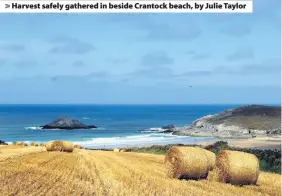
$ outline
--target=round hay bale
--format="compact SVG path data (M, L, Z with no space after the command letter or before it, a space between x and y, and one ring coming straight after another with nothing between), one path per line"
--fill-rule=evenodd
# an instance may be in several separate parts
M14 145L21 146L28 146L26 143L22 142L16 142L16 144Z
M37 146L39 145L35 142L33 142L29 145L32 146Z
M76 144L75 146L74 144L74 148L81 149L82 149L84 148L80 145Z
M41 147L45 147L46 145L44 143L40 143L39 147L40 146Z
M120 152L120 149L116 148L112 151L116 152Z
M72 152L74 148L74 146L71 142L65 141L51 141L47 143L46 146L47 151L55 151L68 152Z
M126 149L121 149L120 152L126 152Z
M71 142L65 141L63 141L63 152L73 152L74 146Z
M206 154L206 155L208 158L208 170L211 171L214 169L216 161L216 157L215 153L212 152L208 150L203 149Z
M54 151L54 149L52 149L52 145L54 141L50 141L48 142L47 142L45 146L47 151Z
M218 181L225 183L229 183L235 185L255 185L257 182L259 174L259 163L258 159L255 155L243 152L226 150L222 150L219 154L216 159L216 167L218 171Z
M207 178L209 170L209 165L208 158L204 149L197 147L181 147L175 146L171 148L170 148L166 156L165 157L165 161L164 161L167 172L167 176L171 178L184 179L198 179Z

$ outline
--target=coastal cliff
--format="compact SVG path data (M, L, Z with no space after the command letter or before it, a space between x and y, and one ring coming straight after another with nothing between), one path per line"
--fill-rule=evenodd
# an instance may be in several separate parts
M229 138L247 138L259 136L272 136L281 134L281 107L272 106L256 105L247 105L249 106L240 107L224 111L217 114L212 115L208 115L194 121L190 126L174 128L173 133L177 135L200 136L206 137Z

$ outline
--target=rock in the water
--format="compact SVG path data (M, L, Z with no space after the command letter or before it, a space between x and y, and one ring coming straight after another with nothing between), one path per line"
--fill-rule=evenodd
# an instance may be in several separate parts
M165 125L167 126L163 126L162 129L171 129L175 128L174 125Z
M6 143L4 142L6 141L0 140L0 145L9 145Z
M41 125L42 129L65 129L69 130L74 129L87 129L98 128L94 125L86 125L82 123L77 120L74 120L67 117L61 117L46 125L42 126Z
M164 126L161 128L153 128L142 130L139 131L144 133L148 132L151 133L149 132L158 133L172 133L173 132L173 128L168 129L170 128L163 128L168 126Z

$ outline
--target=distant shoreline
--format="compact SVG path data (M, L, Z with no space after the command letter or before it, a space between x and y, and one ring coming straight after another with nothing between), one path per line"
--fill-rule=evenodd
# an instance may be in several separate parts
M277 149L281 150L281 137L276 137L259 137L248 139L239 139L229 140L228 142L230 146L235 147L247 148L258 149Z
M194 145L207 146L213 144L217 141L223 141L228 142L229 147L234 147L243 148L265 150L273 150L278 149L276 150L281 150L281 137L256 137L258 138L244 139L219 139L213 138L216 140L212 141L203 142L191 143L181 143L181 144L186 145ZM170 144L162 144L142 145L137 145L125 147L121 147L124 148L139 148L157 146L175 145L179 145L180 143L174 143ZM98 148L101 150L107 150L112 149L114 148ZM93 148L88 148L86 149L93 150L98 150Z
M103 149L107 150L115 148L126 148L137 147L135 148L143 147L160 146L173 145L177 145L181 144L186 145L199 145L206 146L214 143L217 141L224 141L228 142L229 146L234 147L244 148L257 149L265 150L269 149L272 150L276 149L281 150L281 137L273 136L275 137L259 137L247 139L222 139L218 138L206 137L207 139L211 139L210 141L200 142L201 141L197 142L177 143L165 143L165 142L161 144L159 143L152 144L136 145L127 145L125 146L115 145L111 147L103 148L104 147L98 148L88 148L86 149L92 150L99 149ZM193 138L197 138L199 137L195 137ZM203 138L205 138L204 137L200 137Z
M282 137L281 136L277 136L267 137L263 136L254 138L246 139L224 139L208 137L192 137L186 136L191 139L190 140L185 142L177 142L173 140L169 142L168 141L156 142L151 142L140 144L109 144L101 145L103 144L97 145L93 144L84 145L79 142L72 142L75 144L79 144L87 149L92 150L99 150L97 149L104 150L108 150L116 148L138 148L155 146L178 145L192 145L207 146L213 144L218 141L223 141L228 142L229 146L232 147L246 148L253 149L267 150L268 149L272 150L276 149L281 150L281 141ZM10 145L12 145L12 142L6 142ZM29 143L32 141L28 142Z

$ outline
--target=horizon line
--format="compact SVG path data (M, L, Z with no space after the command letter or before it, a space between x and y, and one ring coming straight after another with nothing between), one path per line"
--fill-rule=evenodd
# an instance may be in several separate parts
M139 106L146 105L281 105L281 103L130 103L128 104L124 103L118 104L120 103L0 103L0 107L2 105L97 105L114 105L112 106L121 105L141 105Z

